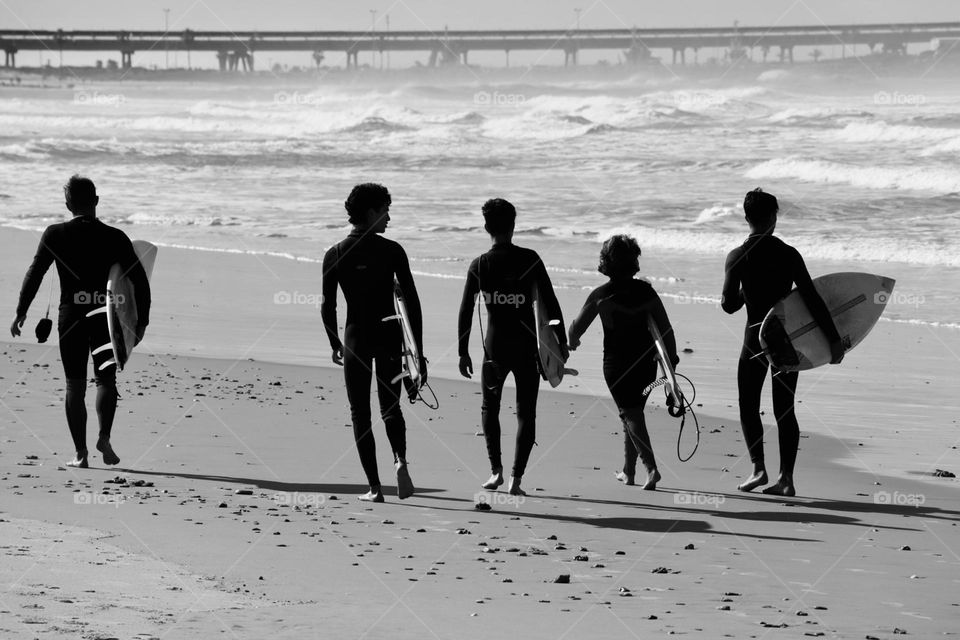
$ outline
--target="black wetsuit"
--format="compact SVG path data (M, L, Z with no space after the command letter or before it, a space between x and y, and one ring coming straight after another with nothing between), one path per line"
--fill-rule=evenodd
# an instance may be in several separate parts
M562 345L567 343L560 307L544 265L535 251L510 244L497 244L473 261L468 270L458 321L459 356L467 356L476 295L482 293L489 318L484 339L484 360L481 368L482 402L481 420L489 458L492 469L502 469L499 414L503 387L507 376L512 373L516 384L516 406L518 425L515 456L512 474L514 478L522 477L536 438L536 407L540 377L536 328L532 299L534 285L538 286L544 298L543 302L552 317L561 320L554 328Z
M763 426L760 414L761 391L768 368L766 356L753 357L763 351L759 341L760 325L774 304L790 293L795 284L815 319L824 330L830 341L840 340L828 310L815 288L801 255L797 250L771 234L756 234L748 237L744 244L730 252L726 261L722 308L731 315L746 305L747 317L743 345L738 366L738 389L741 425L751 460L756 466L764 463ZM774 415L778 426L781 472L789 476L793 474L799 443L799 428L795 413L794 401L799 373L774 370L772 375Z
M371 487L380 486L376 457L375 441L371 426L370 387L375 362L378 396L381 413L395 461L406 459L405 422L401 411L402 381L390 382L401 372L402 330L398 321L383 322L383 318L394 315L394 279L398 281L406 300L408 314L418 347L422 355L422 316L420 303L405 252L399 244L374 233L355 231L326 252L323 262L323 275L321 316L332 350L343 350L344 373L356 444L362 465ZM337 285L342 289L347 306L343 344L339 339L337 325Z
M590 293L572 329L573 335L579 339L599 313L604 332L603 351L603 374L624 424L624 474L634 476L638 454L648 470L657 467L644 418L643 410L648 397L641 392L656 379L657 370L654 341L648 327L648 316L653 315L673 364L678 362L675 337L662 301L649 282L631 278L612 279Z
M17 316L25 316L51 264L56 262L61 292L58 323L59 348L66 381L66 416L78 455L86 453L86 409L84 403L88 358L90 351L110 341L104 316L86 317L87 313L105 304L105 289L110 268L117 263L123 266L133 281L137 292L136 300L139 324L144 327L148 326L151 301L150 286L129 239L123 231L109 226L92 216L75 216L71 221L51 225L45 230L32 263L23 282L17 312ZM101 440L109 440L116 407L115 365L101 369L96 365L94 369L98 390L96 404Z

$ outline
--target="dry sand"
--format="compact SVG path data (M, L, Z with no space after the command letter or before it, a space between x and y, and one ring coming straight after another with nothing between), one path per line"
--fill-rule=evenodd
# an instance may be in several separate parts
M955 373L950 333L929 337L925 328L879 325L876 334L890 351L927 353L923 366L892 373L865 343L847 363L805 383L797 499L777 499L733 490L750 469L727 389L731 330L743 322L695 305L667 307L695 353L685 356L685 370L700 384L702 444L690 463L676 461L677 424L656 400L647 413L664 480L656 493L621 485L612 478L621 461L621 433L614 409L596 381L598 330L577 356L584 374L573 394L541 391L537 446L524 481L530 495L521 501L486 493L492 511L476 511L480 483L489 474L479 424L478 383L435 378L441 409L407 408L410 469L419 494L403 502L396 500L383 426L375 427L388 503L368 506L354 499L364 490L339 370L262 360L327 361L328 355L315 307L272 303L275 291L319 292L316 264L166 249L156 270L157 305L149 339L122 377L114 444L123 462L116 468L66 469L60 465L73 455L61 408L61 370L55 348L25 339L0 346L0 638L264 638L507 638L659 637L679 633L703 638L894 637L951 637L960 634L960 512L957 480L930 477L932 466L957 470ZM460 283L422 279L434 373L453 373L452 317ZM34 241L30 234L3 230L2 285L7 316ZM823 427L811 417L853 403L865 425ZM512 459L512 405L504 403L504 457ZM570 315L583 292L560 294ZM777 468L776 436L767 442L769 467ZM31 329L42 308L38 300L26 325ZM683 449L693 444L688 425Z

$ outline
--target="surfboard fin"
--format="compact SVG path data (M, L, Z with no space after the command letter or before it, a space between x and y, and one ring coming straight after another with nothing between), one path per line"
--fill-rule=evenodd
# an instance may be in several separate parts
M112 350L112 344L108 342L105 344L98 347L92 351L92 355L96 355L104 351L108 350Z

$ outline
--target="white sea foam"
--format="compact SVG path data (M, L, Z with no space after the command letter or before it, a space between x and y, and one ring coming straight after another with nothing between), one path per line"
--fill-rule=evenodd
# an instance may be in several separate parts
M878 122L856 122L847 124L843 129L837 132L837 136L841 141L866 143L883 142L900 142L904 143L921 142L940 142L960 138L960 129L888 124L879 120Z
M773 159L762 163L747 171L745 177L752 179L766 179L797 180L816 183L846 184L867 189L898 189L924 191L945 194L960 191L960 172L951 168L925 167L914 165L890 166L856 166L820 160L812 160L795 157Z
M927 245L906 243L897 238L858 237L830 241L812 234L791 236L790 241L806 258L842 262L898 262L921 265L960 267L960 247L956 244L936 247ZM626 233L636 238L645 252L649 249L658 249L688 253L723 255L744 241L745 235L743 231L735 232L707 231L697 228L685 230L658 228L646 226L624 226L606 230L599 235L602 240L619 233Z
M718 204L704 209L699 213L693 224L701 224L724 218L729 218L737 215L741 210L737 207Z

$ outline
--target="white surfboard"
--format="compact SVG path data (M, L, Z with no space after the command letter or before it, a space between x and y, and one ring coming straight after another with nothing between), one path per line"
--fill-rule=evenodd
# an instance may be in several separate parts
M395 383L402 378L409 397L413 401L423 384L423 380L420 365L421 354L417 345L409 318L404 295L398 281L394 280L394 301L395 315L383 318L383 322L392 321L399 321L402 332L402 372L390 382Z
M575 375L575 371L565 369L565 361L558 336L554 327L559 325L561 321L559 318L551 318L545 304L543 304L539 285L534 285L533 294L533 301L540 367L542 377L554 388L560 384L566 372Z
M105 314L109 341L93 350L94 361L98 369L102 370L115 365L121 371L128 361L136 343L136 328L139 324L136 300L137 292L129 273L117 262L110 268L106 285L106 300L104 305L87 314L89 318L99 314ZM147 279L150 280L156 259L157 247L147 241L137 240L132 242L133 249L146 274ZM112 356L103 360L103 354L108 352Z
M683 396L678 386L673 366L658 326L652 315L648 315L648 329L654 342L655 350L655 358L661 373L660 379L664 380L665 392L672 401L669 412L676 417L683 414L684 407Z
M760 340L765 355L772 366L785 371L801 371L828 364L831 360L830 345L824 333L814 319L798 290L794 291L773 306L761 325ZM818 277L812 281L831 314L846 352L858 345L872 329L880 317L894 288L895 280L874 274L853 272L843 272Z

